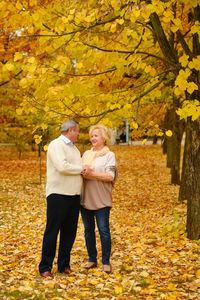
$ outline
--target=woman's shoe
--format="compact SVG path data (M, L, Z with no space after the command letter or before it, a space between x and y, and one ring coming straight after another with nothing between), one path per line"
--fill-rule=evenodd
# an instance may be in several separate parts
M97 262L88 262L85 267L87 269L89 269L97 267Z
M109 274L110 273L112 272L112 266L110 265L103 265L103 271Z

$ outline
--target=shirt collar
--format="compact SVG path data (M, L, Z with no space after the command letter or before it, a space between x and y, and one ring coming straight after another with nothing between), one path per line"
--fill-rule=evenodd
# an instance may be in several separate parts
M67 145L73 146L75 144L65 136L62 134L61 134L59 138L63 140Z

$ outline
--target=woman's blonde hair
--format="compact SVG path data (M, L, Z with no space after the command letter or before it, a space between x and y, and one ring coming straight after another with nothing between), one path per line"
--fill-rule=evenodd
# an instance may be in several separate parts
M100 125L95 125L90 127L89 134L89 135L91 139L92 132L95 130L99 130L101 134L105 141L106 146L107 145L110 144L111 139L111 135L110 132L106 126L102 124L98 124Z

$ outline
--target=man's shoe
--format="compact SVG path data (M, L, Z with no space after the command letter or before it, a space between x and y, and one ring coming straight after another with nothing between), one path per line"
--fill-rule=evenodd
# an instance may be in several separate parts
M68 275L72 273L73 272L70 268L66 268L62 271L59 272L64 273Z
M51 272L49 271L45 271L47 272L40 273L41 276L45 278L53 278L53 276Z
M89 269L97 267L97 262L88 262L85 267L87 269Z
M103 271L109 274L110 273L112 272L112 268L111 265L103 265Z

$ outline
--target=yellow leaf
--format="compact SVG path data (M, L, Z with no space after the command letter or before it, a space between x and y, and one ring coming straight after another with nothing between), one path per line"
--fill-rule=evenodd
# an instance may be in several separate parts
M120 1L112 0L110 2L113 8L117 11L120 9Z
M110 30L113 34L116 30L116 23L115 23L111 25Z
M98 280L93 279L88 282L93 285L97 285L99 283Z
M63 23L67 23L68 21L69 20L65 17L62 17L62 21Z
M147 139L145 139L142 141L142 145L146 143Z
M159 136L163 136L164 133L163 132L159 132L158 135Z
M44 109L47 113L49 111L49 107L46 106Z
M23 7L21 3L20 2L19 0L16 4L15 4L17 9L19 10L23 9Z
M83 63L81 62L76 64L77 68L82 68L83 67Z
M20 86L25 87L26 87L27 83L27 79L26 78L22 78L19 83Z
M72 21L74 17L73 15L69 15L68 17L68 21Z
M189 56L184 54L184 55L179 58L179 61L183 67L186 67L188 63Z
M175 284L171 283L170 283L167 288L167 289L172 291L176 290L176 288Z
M194 90L198 90L198 86L193 82L189 82L187 86L187 89L188 93L192 94Z
M172 25L170 28L173 33L177 32L179 29L179 27L175 25Z
M124 23L124 19L118 19L117 22L118 24L122 25Z
M88 294L87 296L87 293L83 292L79 295L82 297L87 298ZM68 298L67 296L67 299L71 299L73 298Z
M44 151L47 151L48 150L48 146L46 145L43 147Z
M16 52L14 56L14 61L15 61L19 60L23 58L23 56L20 52Z
M118 288L114 288L116 289L114 290L116 295L118 295L122 293L123 291L122 287L116 287Z
M174 90L174 92L176 96L180 96L183 92L179 87L176 87Z
M148 277L149 275L149 273L145 271L142 271L140 274L140 276L144 277Z
M98 277L101 276L102 276L102 272L98 271L97 271L93 273L93 275Z
M176 300L177 299L176 295L175 295L169 294L171 295L167 295L163 298L166 300Z
M175 25L180 27L181 25L181 20L179 18L175 18L174 20L173 18L173 22Z
M111 26L110 23L106 23L104 26L104 30L107 31L109 30Z
M17 115L22 115L23 112L22 109L19 108L17 109L16 110Z
M49 127L45 124L41 124L41 128L44 130L45 130Z
M197 270L195 276L196 274L196 278L200 278L200 269Z
M96 297L100 294L98 293L94 293L93 296Z
M92 16L87 16L86 18L85 16L85 21L89 23L93 20Z
M137 129L138 128L138 124L136 122L132 122L132 124L131 124L134 129Z
M149 64L148 66L146 66L144 71L147 73L150 73L152 68L151 67Z
M81 286L85 286L87 284L87 280L85 279L83 280L81 280L78 284Z
M9 71L13 71L15 68L13 64L9 63L8 63L5 65L7 70Z
M171 137L173 133L172 132L171 130L167 130L165 134L169 137Z
M28 59L28 62L31 63L35 63L35 59L36 58L32 57Z
M37 13L35 13L35 15L34 13L32 17L35 22L36 22L40 19L40 15Z
M36 65L31 65L28 70L29 70L30 73L36 72L35 71L37 67Z
M37 4L37 0L29 0L29 5L32 6L38 5Z
M51 288L54 288L55 284L54 282L48 280L48 281L45 282L46 285Z
M34 135L34 137L36 144L40 144L42 140L42 136L36 135Z

